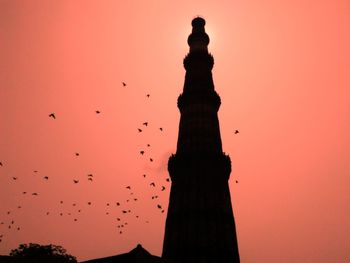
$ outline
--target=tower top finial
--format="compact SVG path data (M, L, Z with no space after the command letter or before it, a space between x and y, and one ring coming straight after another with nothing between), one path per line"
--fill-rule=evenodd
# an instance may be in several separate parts
M198 16L197 17L193 19L191 24L192 24L193 27L204 27L206 22L205 21L202 17Z

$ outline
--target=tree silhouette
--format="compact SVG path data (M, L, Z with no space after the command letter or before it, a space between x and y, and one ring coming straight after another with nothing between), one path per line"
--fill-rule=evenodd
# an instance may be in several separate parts
M49 244L51 245L43 245L32 243L28 244L20 244L18 248L11 250L10 255L11 256L17 259L22 259L29 262L42 262L63 263L78 263L75 257L66 253L66 251L63 247L55 245Z

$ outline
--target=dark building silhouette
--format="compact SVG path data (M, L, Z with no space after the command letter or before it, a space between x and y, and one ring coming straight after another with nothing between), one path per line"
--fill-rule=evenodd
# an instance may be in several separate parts
M205 22L203 18L198 17L192 20L192 31L187 40L190 50L183 63L186 70L183 92L178 98L177 105L181 114L176 153L169 158L168 169L172 183L165 232L162 257L168 259L183 263L191 262L202 263L206 262L211 263L227 262L234 263L240 262L236 234L235 223L232 208L228 182L231 171L231 162L229 157L223 153L217 113L221 103L219 95L215 91L211 72L214 64L213 56L208 51L209 38L205 31Z
M127 253L121 254L119 255L102 258L90 260L82 262L83 263L175 263L172 261L166 260L161 258L157 256L152 255L139 244L134 249Z

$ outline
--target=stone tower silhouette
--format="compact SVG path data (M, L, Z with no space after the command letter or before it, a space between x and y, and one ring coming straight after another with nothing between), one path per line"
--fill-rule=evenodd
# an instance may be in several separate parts
M211 72L214 62L213 56L208 51L209 38L205 31L205 22L203 18L198 17L192 20L192 32L189 36L187 41L190 48L188 55L184 58L184 65L186 72L183 92L178 98L178 107L181 114L176 154L169 157L168 168L172 183L165 232L162 257L168 259L183 263L207 263L236 263L240 262L236 235L236 231L230 196L228 181L231 171L231 162L229 157L223 153L217 113L221 103L220 97L215 91Z

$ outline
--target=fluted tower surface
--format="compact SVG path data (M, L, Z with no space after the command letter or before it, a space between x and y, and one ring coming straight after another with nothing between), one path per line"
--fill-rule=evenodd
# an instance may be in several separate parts
M168 170L172 181L162 254L164 258L184 263L240 263L237 241L235 223L232 208L228 182L231 171L231 162L229 156L223 154L219 123L217 113L221 103L219 95L215 91L211 72L214 64L213 56L208 53L209 36L205 33L205 22L203 18L198 17L192 20L192 31L187 40L190 50L184 60L184 65L186 72L183 92L178 98L178 107L181 113L176 154L170 157L168 163Z

